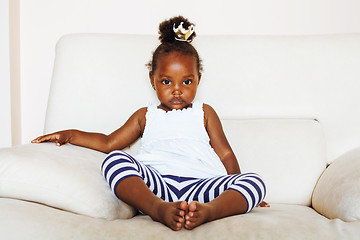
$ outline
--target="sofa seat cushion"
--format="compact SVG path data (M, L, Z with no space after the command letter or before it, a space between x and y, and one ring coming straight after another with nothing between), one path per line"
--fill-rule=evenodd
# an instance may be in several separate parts
M97 218L114 219L121 218L130 218L135 214L135 210L131 207L117 199L101 174L100 167L105 154L99 152L69 144L59 147L52 143L43 143L41 144L29 144L0 150L0 197L7 197L37 202L76 213L86 215Z
M336 239L357 239L360 234L360 221L349 223L344 222L338 219L330 220L320 215L312 209L306 206L282 204L272 204L270 208L256 208L248 214L235 216L207 223L191 231L184 229L178 232L173 231L160 223L152 221L149 216L139 216L129 219L120 219L111 221L74 214L34 203L4 198L0 198L0 225L5 236L10 236L14 239L103 239L109 240L114 239L166 239L179 240L190 239L194 240L213 239L219 240L224 239L271 240L294 239L325 239L329 240Z

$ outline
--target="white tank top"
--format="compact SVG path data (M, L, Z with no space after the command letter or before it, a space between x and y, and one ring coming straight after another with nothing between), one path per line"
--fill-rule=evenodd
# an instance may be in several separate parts
M203 103L195 101L189 109L166 111L159 109L153 104L149 104L147 108L146 119L146 124L141 142L141 147L138 155L133 157L139 161L155 169L162 175L171 175L187 177L205 178L222 175L227 175L226 170L221 161L211 146L209 137L204 126L204 120Z

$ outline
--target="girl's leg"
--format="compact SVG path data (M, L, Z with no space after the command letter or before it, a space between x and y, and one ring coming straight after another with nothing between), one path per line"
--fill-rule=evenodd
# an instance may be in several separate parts
M174 230L180 230L184 221L185 212L187 209L187 204L185 201L173 202L167 202L162 199L173 200L168 190L166 184L156 172L135 160L131 156L124 152L120 151L114 151L107 156L102 166L102 171L104 176L109 183L114 192L119 199L148 215L154 220L162 223Z
M188 205L188 212L185 217L185 228L192 229L203 223L233 215L245 213L249 211L263 201L266 193L265 186L259 175L250 173L252 174L241 174L224 176L205 180L188 196L189 201L193 201Z
M157 196L147 187L142 179L138 177L128 177L120 182L116 187L116 191L117 195L121 200L139 210L143 213L148 215L155 221L161 222L173 230L177 231L181 229L183 225L184 221L184 217L187 209L187 204L185 201L171 202L166 202Z

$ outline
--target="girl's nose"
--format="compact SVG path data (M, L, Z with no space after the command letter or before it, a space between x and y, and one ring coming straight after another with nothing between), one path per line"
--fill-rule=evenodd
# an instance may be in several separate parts
M173 89L173 90L172 94L175 95L181 95L182 93L180 86L177 84L176 84Z

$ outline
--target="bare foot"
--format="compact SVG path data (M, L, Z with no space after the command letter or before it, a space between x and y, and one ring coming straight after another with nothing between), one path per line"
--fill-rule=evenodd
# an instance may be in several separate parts
M185 220L184 219L186 212L186 211L188 207L186 202L185 201L175 202L167 202L161 201L160 203L155 205L154 208L154 213L150 215L151 218L155 221L161 222L162 223L170 228L175 231L179 231L182 227Z
M192 201L188 206L188 212L185 217L185 228L189 230L190 230L202 224L211 220L212 207L208 204L203 204L196 201Z

